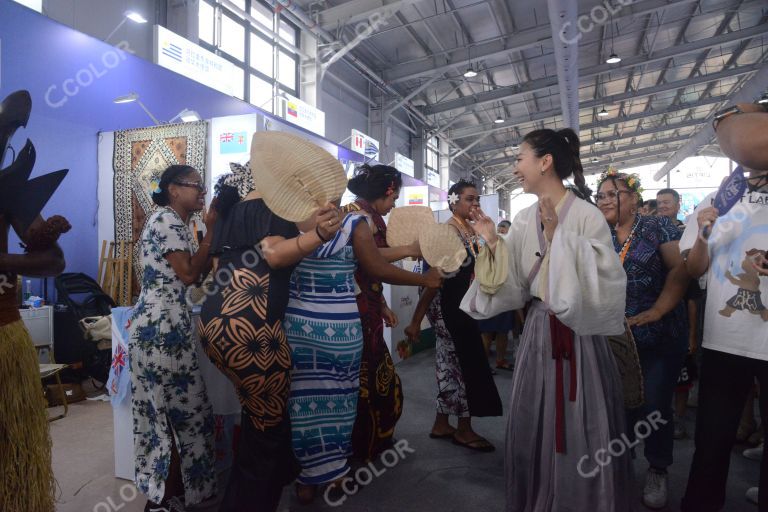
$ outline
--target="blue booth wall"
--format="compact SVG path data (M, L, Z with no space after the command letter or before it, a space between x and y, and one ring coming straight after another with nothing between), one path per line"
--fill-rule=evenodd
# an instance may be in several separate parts
M26 128L18 130L11 142L15 149L22 147L26 138L31 139L37 150L37 159L33 172L33 177L67 167L70 172L42 212L47 217L56 214L65 216L74 228L59 240L67 260L66 272L83 272L95 278L98 272L99 246L98 222L99 134L151 125L150 119L138 104L113 104L114 97L136 92L144 104L161 120L168 120L185 108L197 111L202 119L244 114L259 113L274 119L248 103L221 93L134 55L125 44L116 43L116 47L77 31L10 0L0 0L0 99L19 89L29 90L33 101L32 113ZM367 109L364 103L343 106L327 89L334 89L326 84L323 93L328 110L326 141L334 145L350 136L350 127L368 131ZM113 175L102 166L100 179L111 180ZM9 240L11 250L18 249L18 239L12 235ZM33 293L41 294L40 280L33 280ZM395 148L407 154L407 144L399 142ZM365 84L363 80L358 86L364 92ZM0 168L11 161L9 155ZM102 213L111 206L103 204Z
M98 263L94 249L97 245L97 208L96 179L98 172L96 154L98 137L92 128L57 119L45 118L34 114L34 108L27 127L18 131L12 140L12 147L17 150L22 147L28 137L34 145L37 153L33 177L63 168L68 168L69 172L42 212L44 218L58 214L66 217L73 226L71 231L61 237L60 243L67 261L66 272L83 272L92 276L96 276ZM9 238L9 248L19 248L17 236L13 232Z

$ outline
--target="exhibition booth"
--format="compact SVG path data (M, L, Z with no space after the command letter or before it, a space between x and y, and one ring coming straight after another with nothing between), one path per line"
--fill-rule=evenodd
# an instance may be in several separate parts
M275 115L218 90L227 87L215 78L216 56L159 26L155 26L155 64L135 56L126 44L111 45L83 34L14 3L0 3L0 98L17 90L28 89L34 105L26 128L18 130L10 143L17 151L27 138L33 140L38 151L33 176L64 168L70 171L43 212L43 216L64 215L74 228L59 241L67 260L66 273L82 273L101 283L105 277L104 261L120 259L124 263L112 277L119 308L114 310L111 378L107 387L113 396L117 477L132 478L129 370L125 324L133 298L138 294L139 254L135 243L152 208L151 185L170 164L189 164L201 171L209 192L219 176L229 171L230 163L245 164L249 159L252 134L262 131L286 131L306 139L328 151L342 163L349 177L361 163L395 165L403 174L403 186L396 206L413 205L431 206L437 221L447 220L447 193L416 178L413 159L397 152L393 161L379 162L379 142L363 132L361 127L344 127L350 135L346 141L326 139L325 113L291 96L280 96ZM239 405L232 386L201 353L200 361L216 415L218 459L225 466L231 458L232 430L239 418ZM388 304L401 320L396 328L385 328L385 339L395 363L434 344L434 337L425 320L420 343L409 344L403 331L418 302L418 288L385 285L384 294ZM29 284L28 294L41 296L50 304L57 302L54 290L45 279L24 278ZM500 210L496 194L482 197L483 208L495 214ZM420 262L407 260L400 263L406 270L420 271ZM51 317L46 335L53 340L56 327ZM355 200L347 191L341 204ZM10 247L18 247L18 240L11 234Z

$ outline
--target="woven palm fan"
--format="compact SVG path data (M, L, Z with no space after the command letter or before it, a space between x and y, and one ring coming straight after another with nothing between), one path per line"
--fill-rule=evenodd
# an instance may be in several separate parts
M256 189L261 193L265 203L273 213L291 222L298 222L306 220L320 207L326 203L340 199L346 187L347 181L342 164L328 152L314 144L297 136L281 132L260 132L253 135L251 150L251 169Z
M411 245L419 240L419 236L422 230L427 227L436 223L432 212L430 208L426 206L413 205L394 208L390 213L387 225L387 244L391 247L398 247Z
M424 258L430 266L438 268L447 273L452 273L459 269L467 256L466 250L455 228L446 224L439 224L435 223L424 228L421 232L419 238L419 242L422 254Z

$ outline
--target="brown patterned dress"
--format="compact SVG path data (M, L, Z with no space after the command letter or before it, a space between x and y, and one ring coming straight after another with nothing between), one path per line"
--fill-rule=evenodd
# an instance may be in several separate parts
M268 511L277 507L282 486L293 480L298 472L298 465L292 452L290 420L286 407L290 389L291 353L282 325L288 300L288 285L293 267L272 270L262 256L257 244L264 238L270 236L294 237L299 234L295 225L274 215L259 198L240 202L217 224L211 250L219 259L213 286L202 308L200 319L201 340L209 359L234 383L242 408L242 427L235 461L222 510L243 510L259 502Z

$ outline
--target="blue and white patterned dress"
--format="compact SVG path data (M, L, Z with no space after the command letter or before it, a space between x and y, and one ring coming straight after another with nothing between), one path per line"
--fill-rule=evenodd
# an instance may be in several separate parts
M215 494L216 488L215 458L213 439L213 415L199 367L192 335L191 318L185 295L187 288L176 275L165 256L176 251L195 253L191 230L171 207L164 207L155 212L148 220L141 239L143 274L140 296L130 318L130 340L128 349L131 371L131 379L135 465L135 482L139 490L155 503L162 502L170 467L172 442L176 447L180 457L186 504L195 504Z
M352 234L356 225L366 217L359 214L348 214L333 240L323 245L298 265L291 278L289 302L284 321L284 327L292 352L291 393L288 406L291 422L294 453L303 468L297 480L303 484L323 484L344 476L349 470L347 459L352 453L351 436L356 416L359 387L359 375L363 343L363 333L355 293L355 272L357 264L352 244Z

